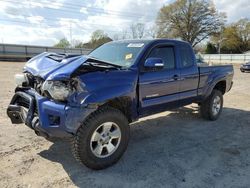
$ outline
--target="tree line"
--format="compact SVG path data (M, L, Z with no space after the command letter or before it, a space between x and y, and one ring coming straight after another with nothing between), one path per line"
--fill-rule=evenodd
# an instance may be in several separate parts
M78 40L73 40L70 44L70 41L66 38L62 38L58 43L54 45L54 47L65 48L73 47L74 48L84 48L93 49L107 42L113 41L114 40L133 39L140 39L145 37L154 38L157 36L153 27L147 28L146 29L145 24L141 23L134 23L136 24L131 24L129 28L122 31L121 34L116 34L111 37L106 33L102 30L97 30L92 33L89 41L85 43Z
M92 33L91 38L86 44L79 41L73 41L72 44L65 38L60 40L55 46L60 47L64 47L95 48L107 42L114 40L125 39L156 38L169 38L180 39L188 42L198 51L205 53L243 53L250 50L250 20L246 18L241 19L234 23L226 24L226 14L218 11L211 0L177 0L170 4L162 6L159 11L154 26L148 27L143 23L134 23L128 28L123 30L120 34L116 34L111 37L102 30L97 30Z

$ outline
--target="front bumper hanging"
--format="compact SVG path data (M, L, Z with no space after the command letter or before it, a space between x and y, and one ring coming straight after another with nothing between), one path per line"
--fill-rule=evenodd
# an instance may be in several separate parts
M72 106L68 104L54 101L40 95L31 89L18 89L14 95L7 109L7 114L11 120L12 123L15 124L25 123L29 127L35 131L39 136L50 137L56 137L65 138L72 137L76 132L86 117L96 109L92 108L76 106Z
M7 109L7 114L13 124L17 124L24 123L31 128L32 128L32 121L34 117L35 103L35 98L30 95L24 92L19 91L17 92L16 92L11 101L10 104Z

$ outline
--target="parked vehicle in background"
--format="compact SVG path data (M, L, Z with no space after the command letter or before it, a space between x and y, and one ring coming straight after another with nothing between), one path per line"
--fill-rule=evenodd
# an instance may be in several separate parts
M244 64L242 64L240 68L241 72L249 72L250 70L250 61Z
M78 161L93 169L103 169L117 162L127 148L130 134L129 123L137 120L142 117L193 103L199 104L201 116L209 120L216 120L221 115L223 104L223 95L231 89L234 71L232 65L209 66L203 63L197 65L193 48L187 43L182 41L162 39L154 40L129 40L110 42L105 44L91 52L88 56L63 54L45 53L36 56L26 63L23 74L16 75L17 88L8 108L7 113L13 124L24 123L32 129L39 135L47 137L71 138L73 154Z

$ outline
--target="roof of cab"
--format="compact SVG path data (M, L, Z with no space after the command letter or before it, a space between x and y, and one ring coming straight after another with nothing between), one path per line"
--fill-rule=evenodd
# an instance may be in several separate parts
M120 40L108 42L109 43L142 43L149 44L156 43L160 42L158 43L163 43L163 42L175 44L179 45L181 44L185 44L190 46L191 45L187 42L182 40L173 39L161 38L158 38L154 39L130 39Z

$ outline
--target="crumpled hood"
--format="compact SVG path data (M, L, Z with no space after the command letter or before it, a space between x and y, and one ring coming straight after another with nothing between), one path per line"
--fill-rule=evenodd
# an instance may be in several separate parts
M28 71L29 72L35 76L39 76L45 80L61 80L70 78L71 74L80 66L89 59L88 56L83 56L85 55L72 57L70 58L64 59L60 62L52 59L47 56L51 54L52 53L45 52L43 53L38 55L33 58L26 63L24 67L24 71Z

